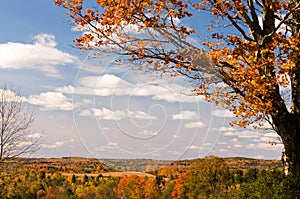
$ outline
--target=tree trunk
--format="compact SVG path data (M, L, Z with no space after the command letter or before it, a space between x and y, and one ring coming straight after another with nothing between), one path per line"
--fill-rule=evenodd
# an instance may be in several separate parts
M279 111L278 110L278 114L272 116L272 118L278 134L281 137L284 147L285 164L288 168L288 174L291 175L299 175L300 173L300 139L299 118L295 114L291 113Z
M299 179L300 175L300 59L298 53L299 52L295 52L295 56L296 58L295 63L295 67L291 71L290 77L291 81L291 110L290 117L287 118L289 123L284 126L286 130L280 130L283 131L282 138L285 149L285 154L287 158L288 170L290 175L296 175ZM300 20L300 11L296 11L292 14L291 25L292 36L300 39L300 28L299 24ZM300 1L298 0L291 0L291 4L297 5ZM297 47L300 47L299 43Z
M288 175L299 176L300 176L300 133L299 131L295 131L295 129L290 129L291 130L287 133L289 133L289 136L283 136L282 138L284 146L284 154L286 157L285 163L284 163L288 170ZM289 129L286 129L288 131Z

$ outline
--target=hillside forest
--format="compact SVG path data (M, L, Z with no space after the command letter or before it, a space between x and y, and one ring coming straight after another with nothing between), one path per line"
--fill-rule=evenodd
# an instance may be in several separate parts
M108 160L101 160L85 158L64 158L42 159L12 159L6 162L1 162L0 189L0 198L7 199L11 198L30 199L71 198L74 199L92 199L96 198L103 199L125 198L129 199L168 199L221 198L296 198L300 194L293 191L300 185L294 184L292 180L285 177L282 170L282 163L277 160L262 160L242 158L222 158L211 156L202 159L186 160L177 161L173 162L169 161L139 160L109 160L111 167L103 163ZM136 171L132 172L126 171L126 165L130 165L133 163L140 166L135 167ZM113 166L124 169L123 171L115 169ZM145 169L149 169L146 174Z

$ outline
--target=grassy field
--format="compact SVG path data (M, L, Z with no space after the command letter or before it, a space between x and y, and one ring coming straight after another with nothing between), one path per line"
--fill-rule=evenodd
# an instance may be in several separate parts
M61 174L65 176L70 176L74 175L78 177L83 177L85 175L89 177L96 177L101 174L104 177L120 177L132 175L136 175L140 177L152 177L154 178L155 176L151 174L142 172L132 172L126 171L128 172L108 172L96 174L97 173L90 174L86 173L67 173L65 172Z

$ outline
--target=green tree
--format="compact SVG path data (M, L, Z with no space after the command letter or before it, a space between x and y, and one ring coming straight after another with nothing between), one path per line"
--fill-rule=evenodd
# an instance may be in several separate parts
M199 162L196 163L189 168L187 172L187 176L183 183L179 184L180 188L179 198L227 198L228 187L233 184L231 174L228 166L223 159L214 156L210 156L205 158Z
M250 168L252 169L249 169L245 175L245 181L248 182L253 182L257 180L258 170L259 169L254 168Z
M71 180L72 183L76 183L77 179L75 175L73 173Z
M172 199L172 193L174 189L175 183L176 182L166 182L161 191L162 193L162 198L167 199Z
M295 198L295 195L291 196L284 193L285 188L286 190L287 186L284 188L283 182L284 182L284 177L282 171L278 170L274 169L276 170L253 170L251 171L251 175L250 179L247 180L247 173L245 177L245 182L241 184L240 189L238 189L236 197L239 198L254 198L260 199L279 198ZM255 174L255 179L254 176L253 174Z
M89 181L89 177L85 174L83 177L83 183L87 183Z
M106 178L106 179L101 181L99 185L97 186L98 198L101 199L114 198L118 198L117 191L119 179L115 178Z

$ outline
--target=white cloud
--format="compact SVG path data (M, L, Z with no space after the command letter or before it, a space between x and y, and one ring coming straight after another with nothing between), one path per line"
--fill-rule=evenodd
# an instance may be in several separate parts
M92 110L88 109L84 109L86 110L83 110L78 114L83 117L87 117L93 115L93 114Z
M69 85L65 85L65 86L57 88L55 91L68 94L74 94L75 91L73 86Z
M128 111L128 116L133 119L134 119L146 120L157 119L156 117L148 115L148 114L142 111L135 111L137 112L132 111Z
M238 137L241 138L255 138L263 136L264 135L258 132L248 131L240 131L242 132L238 132Z
M246 148L251 149L262 149L274 151L282 151L282 147L284 147L280 144L274 145L269 144L271 143L262 142L261 143L257 143L253 144L253 143L247 145Z
M186 129L187 128L201 128L205 126L206 125L202 122L190 122L188 123L187 123L184 125Z
M202 149L203 147L195 145L191 145L187 147L187 149L194 150Z
M30 134L29 133L28 138L39 138L43 137L43 135L39 133L32 133L34 134Z
M238 129L231 127L225 127L223 126L215 130L222 131L235 131Z
M144 131L140 131L138 134L146 136L153 136L158 134L158 132L150 130L142 130Z
M56 91L68 94L96 95L97 96L109 96L113 95L120 96L146 96L151 97L155 100L163 100L169 102L181 102L192 103L201 101L205 101L203 96L189 96L190 92L189 88L184 87L174 83L162 82L157 83L152 81L140 83L141 82L130 82L123 79L114 75L108 74L100 76L88 76L82 77L76 82L76 86L66 85L62 87L56 89Z
M212 113L212 115L217 116L215 117L230 118L235 117L235 115L231 112L228 110L214 110Z
M257 156L253 156L252 158L257 159L264 159L265 156L263 155L255 155Z
M73 94L92 95L101 96L120 95L118 96L126 95L130 95L130 94L133 89L134 85L114 75L106 74L107 75L99 76L86 76L79 79L76 83L76 87L74 87L70 85L66 85L62 87L56 89L56 91L61 92L68 94Z
M103 145L105 146L100 146L96 148L95 147L95 151L103 152L114 148L113 146Z
M271 133L266 133L262 135L259 139L255 140L258 142L278 142L280 141L280 137L274 132L269 132Z
M86 110L82 110L79 115L84 117L91 116L96 116L98 119L103 120L120 120L124 119L128 117L134 119L146 120L147 119L156 119L156 117L148 115L147 113L140 111L135 111L137 112L126 110L111 110L106 108L103 108L99 109L94 109Z
M64 141L56 141L55 143L51 144L43 144L39 145L42 146L40 147L44 149L49 148L47 149L52 148L56 148L64 146L66 143L71 143L75 141L72 139Z
M29 96L28 102L35 105L38 105L43 107L43 110L71 110L73 109L73 105L68 98L61 93L57 92L44 92L46 93L41 93L37 95L33 95Z
M222 134L225 136L235 136L238 138L234 138L230 140L232 141L236 141L239 139L251 139L253 143L254 142L258 143L263 142L267 142L265 143L274 142L272 141L278 142L279 140L279 136L275 133L274 132L268 133L261 133L257 131L250 131L244 130L246 131L229 131Z
M98 151L102 152L113 149L117 146L117 143L111 142L110 141L107 145L103 145L99 146L96 148L95 147L95 151Z
M85 114L84 115L82 111L80 114L82 116L88 116L93 115L100 119L105 120L120 120L125 118L126 116L125 112L123 111L118 110L114 111L111 110L106 108L101 108L103 109L91 109L89 115ZM85 113L87 113L86 111Z
M229 136L237 136L239 138L259 138L264 135L258 132L252 131L229 131L227 132L226 132L222 135Z
M32 44L16 43L12 42L4 43L0 44L0 69L33 69L42 71L47 73L48 76L56 77L60 77L59 72L56 67L58 65L70 64L78 62L78 59L74 56L70 54L57 49L56 44L55 37L52 35L43 33L37 35L33 37L34 43Z
M222 153L226 153L226 155L229 151L229 150L221 148L220 150L219 148L219 152Z
M244 147L240 144L234 144L233 147L236 148L241 148Z
M113 142L108 142L108 144L106 145L111 146L117 146L117 143Z
M267 137L274 138L278 138L279 137L278 134L275 133L275 132L271 132L269 133L265 133L264 136Z
M198 114L196 112L192 111L183 111L180 113L172 115L172 119L175 120L194 120L198 119Z
M221 142L217 142L218 145L228 145L228 143L223 141Z

